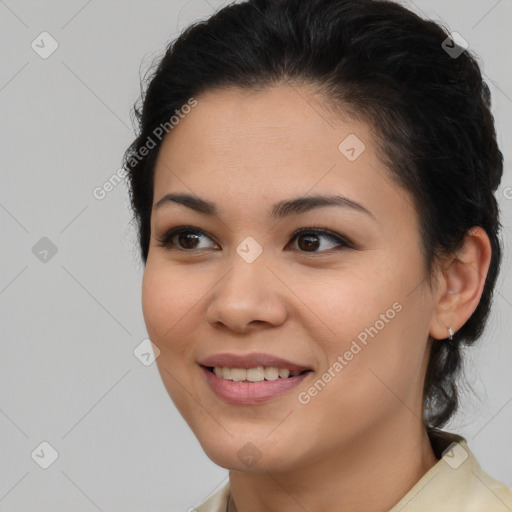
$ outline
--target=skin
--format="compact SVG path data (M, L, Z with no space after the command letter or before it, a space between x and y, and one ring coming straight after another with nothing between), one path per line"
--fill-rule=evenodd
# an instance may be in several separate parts
M143 276L142 307L149 338L161 350L157 363L165 388L211 460L230 471L231 492L237 511L389 511L437 461L422 422L422 392L430 341L447 338L450 325L456 333L478 305L490 260L490 241L481 227L471 230L460 253L446 258L438 267L433 291L427 285L417 216L410 194L395 184L376 152L377 138L365 122L339 118L308 86L284 84L262 91L231 89L210 91L197 98L199 104L166 136L156 163L153 205L166 193L190 193L218 204L220 217L210 217L173 203L152 211L149 255ZM211 391L197 362L220 352L273 354L314 369L300 386L259 405L234 405L224 402ZM403 307L308 404L298 403L298 393L305 391L345 353L359 333L376 322L396 301ZM266 217L272 204L281 200L321 193L337 193L365 206L372 215L341 207L324 207L277 221ZM161 247L157 241L169 228L181 225L191 225L204 231L195 248L183 248L175 236L173 249ZM334 249L336 243L320 235L311 249L302 237L291 239L296 229L313 226L326 228L347 238L355 248ZM349 134L355 134L367 147L355 161L349 161L337 148ZM240 257L235 248L250 235L264 250L252 264ZM251 468L236 453L250 441L261 457Z

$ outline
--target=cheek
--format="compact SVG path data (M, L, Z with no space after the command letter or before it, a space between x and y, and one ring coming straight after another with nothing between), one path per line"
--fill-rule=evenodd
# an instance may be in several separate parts
M196 396L195 385L190 379L190 365L194 361L193 353L194 345L191 341L191 335L197 330L198 322L193 313L203 294L197 289L195 293L190 291L194 289L191 282L183 277L179 279L176 272L171 269L151 263L146 265L142 283L142 306L144 319L149 338L160 349L160 354L155 361L168 393L174 403L186 420L191 416L190 408L194 406L195 400L190 401L190 396Z
M377 332L390 331L389 325L400 321L401 313L396 310L401 308L399 303L394 305L399 294L389 287L388 283L379 282L378 276L374 276L369 272L340 274L338 285L332 285L337 281L332 279L322 285L308 288L308 305L322 319L326 336L322 339L328 344L326 348L331 354L334 350L338 354L350 348L351 341L359 338L363 344L366 339L371 339L372 334L376 334L374 327L377 321ZM379 315L384 315L384 322Z
M142 309L144 319L148 333L154 343L157 338L161 338L164 332L163 318L164 318L165 305L168 299L166 288L158 278L158 274L153 267L148 264L145 269L142 282Z
M336 375L334 386L330 386L329 399L350 402L357 408L357 403L368 405L372 403L377 408L396 400L390 388L400 396L406 395L411 387L416 388L425 353L429 311L427 300L419 300L417 295L406 296L410 289L409 279L398 273L395 264L394 274L391 268L384 276L375 274L370 267L363 273L346 275L338 287L333 287L331 283L322 288L310 288L309 299L329 328L325 337L318 340L326 356L326 372L341 356L341 365L330 371ZM350 396L336 393L350 390Z
M194 281L193 276L175 271L170 268L149 264L145 269L142 284L142 307L144 319L150 339L159 347L162 352L182 353L190 345L189 341L190 334L198 324L191 325L194 308L199 306L202 295L199 284Z

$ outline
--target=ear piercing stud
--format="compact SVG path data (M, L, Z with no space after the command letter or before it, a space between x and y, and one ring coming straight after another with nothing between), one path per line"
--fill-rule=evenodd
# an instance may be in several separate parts
M451 327L448 328L449 336L449 340L453 340L453 337L454 333Z

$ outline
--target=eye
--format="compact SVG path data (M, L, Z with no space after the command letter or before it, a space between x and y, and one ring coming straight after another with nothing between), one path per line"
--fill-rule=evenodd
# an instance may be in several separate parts
M337 250L349 248L353 248L353 245L344 237L338 234L322 228L309 227L300 229L294 233L289 243L299 240L298 248L300 252L312 253L319 252L327 252L331 250ZM157 239L159 246L164 247L170 250L175 249L186 252L194 252L195 249L206 249L209 247L200 246L201 237L212 239L201 230L192 226L178 226L169 230ZM316 251L322 244L317 241L323 239L322 238L331 242L333 247L322 248L324 250Z
M354 247L345 237L322 228L311 228L303 228L294 233L290 242L298 240L298 244L302 252L312 253L319 252L328 252L331 250L339 250ZM322 244L317 241L323 239L331 241L333 246L331 248L327 247L319 251L314 251Z
M180 245L177 249L190 252L194 249L202 249L205 247L199 247L198 243L203 235L209 238L203 231L191 226L179 226L169 230L161 237L157 239L160 247L164 247L168 249L173 249L177 247L174 241L175 237Z

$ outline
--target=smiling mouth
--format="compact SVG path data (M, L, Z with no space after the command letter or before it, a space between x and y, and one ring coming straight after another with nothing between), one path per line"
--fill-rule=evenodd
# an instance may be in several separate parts
M239 368L217 367L203 367L220 378L235 382L253 383L257 382L291 379L312 371L308 369L301 371L291 371L287 369L274 367L265 367L259 366L252 368Z

